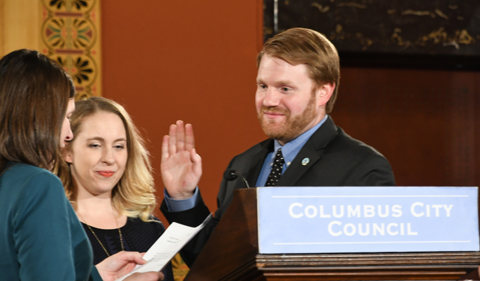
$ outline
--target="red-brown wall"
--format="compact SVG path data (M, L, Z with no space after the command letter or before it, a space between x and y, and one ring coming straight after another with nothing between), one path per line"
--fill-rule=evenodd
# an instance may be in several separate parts
M198 153L202 156L204 173L199 185L205 201L213 212L216 208L216 196L221 178L225 168L231 158L264 138L255 116L254 100L256 69L255 58L262 45L262 16L263 0L225 1L103 0L102 5L103 95L124 104L147 141L156 172L155 177L159 202L163 197L163 186L159 173L162 136L168 132L168 126L179 118L194 125ZM386 156L392 164L398 185L479 185L480 179L480 73L455 71L343 68L338 101L332 115L336 123L351 135L373 146Z
M342 80L338 102L332 115L336 123L344 128L351 135L371 145L385 155L392 165L397 185L406 186L476 186L480 184L480 72L436 70L392 69L342 68Z
M262 45L262 0L232 1L175 1L153 0L130 1L124 0L103 0L101 4L102 21L103 95L124 105L147 140L156 174L155 179L159 203L163 195L163 185L159 174L162 136L168 133L169 125L180 119L193 124L197 150L203 161L204 172L199 185L207 205L214 211L216 207L216 196L223 172L231 158L264 138L256 117L254 103L256 68L255 58Z

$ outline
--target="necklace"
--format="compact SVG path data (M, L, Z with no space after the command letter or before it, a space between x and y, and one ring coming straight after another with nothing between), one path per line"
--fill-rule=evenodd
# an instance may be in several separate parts
M81 215L82 214L78 213L79 216L82 220L87 226L98 242L102 248L105 252L108 258L110 255L106 248L100 240L96 234L91 227ZM123 252L124 250L123 239L121 230L118 226L118 222L114 216L117 226L117 230L118 230L121 244L121 248Z

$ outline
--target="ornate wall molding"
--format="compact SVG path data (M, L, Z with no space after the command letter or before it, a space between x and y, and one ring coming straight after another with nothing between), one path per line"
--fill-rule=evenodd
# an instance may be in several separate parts
M60 64L71 76L74 82L77 92L77 98L81 99L91 96L97 96L101 95L101 61L100 28L100 5L98 0L41 0L42 4L41 47L39 50Z

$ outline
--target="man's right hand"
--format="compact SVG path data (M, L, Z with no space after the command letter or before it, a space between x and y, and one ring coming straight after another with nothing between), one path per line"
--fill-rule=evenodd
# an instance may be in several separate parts
M177 200L188 199L193 195L193 192L199 181L202 174L202 165L200 156L196 152L194 145L194 137L192 125L188 124L184 125L183 121L180 120L170 126L169 135L165 135L163 139L162 148L161 171L163 182L171 199Z

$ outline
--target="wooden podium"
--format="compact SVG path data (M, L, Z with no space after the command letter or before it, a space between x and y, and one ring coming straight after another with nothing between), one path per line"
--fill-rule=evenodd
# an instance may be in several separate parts
M192 267L185 281L220 280L320 280L478 280L477 268L480 263L480 252L381 253L331 254L302 254L264 255L258 253L257 224L257 201L255 188L235 190L234 198L230 206Z

